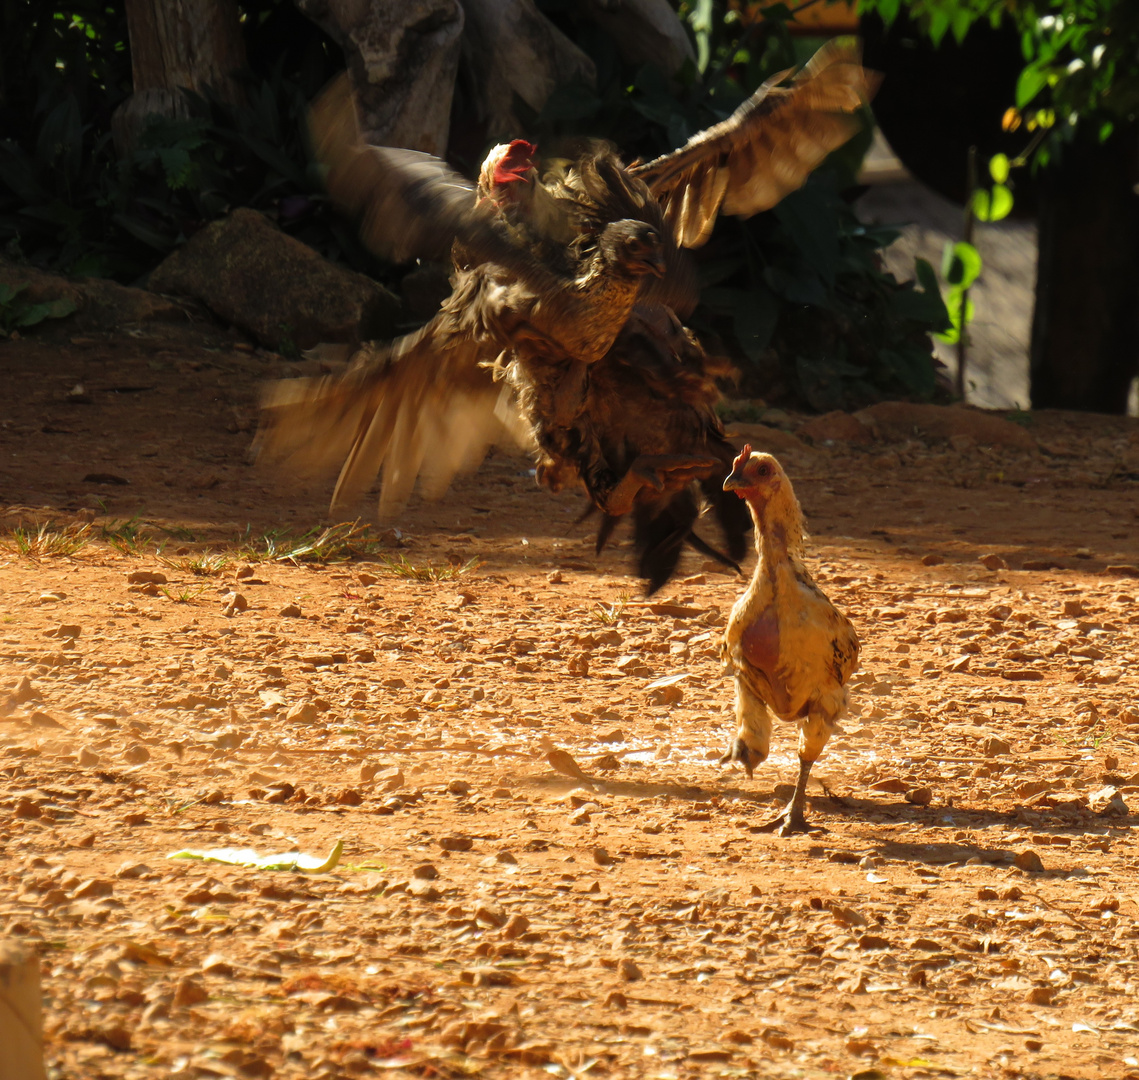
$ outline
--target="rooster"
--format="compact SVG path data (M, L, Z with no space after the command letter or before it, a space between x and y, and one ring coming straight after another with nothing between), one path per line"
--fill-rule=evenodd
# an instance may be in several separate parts
M639 571L651 593L670 578L687 543L734 566L745 552L748 515L717 482L735 455L715 414L716 380L729 369L710 358L682 321L696 304L695 276L685 250L704 243L720 210L745 217L767 208L803 183L810 171L859 127L854 113L869 97L868 79L852 46L831 43L784 88L786 72L765 84L728 119L653 162L627 167L608 143L583 139L542 162L523 139L493 148L474 185L428 154L361 143L347 80L342 78L314 104L311 121L317 155L326 167L329 193L342 209L359 217L362 238L374 251L396 260L451 257L453 293L426 327L389 345L365 344L343 376L285 381L267 389L258 444L262 457L314 475L341 465L333 506L359 498L382 469L381 516L397 512L421 475L425 495L440 495L457 470L475 467L492 443L510 435L536 453L538 479L553 489L580 483L603 516L598 549L622 517L632 512ZM723 531L728 553L723 555L693 532L696 519L710 505Z
M808 830L804 810L809 773L848 707L846 682L857 667L860 645L854 628L819 589L802 562L804 530L803 515L788 478L775 457L743 447L722 487L746 502L755 524L758 559L750 584L732 610L721 647L725 668L735 677L738 732L721 762L739 761L751 778L754 767L767 759L773 715L798 725L799 771L794 793L788 805L762 829L787 835Z

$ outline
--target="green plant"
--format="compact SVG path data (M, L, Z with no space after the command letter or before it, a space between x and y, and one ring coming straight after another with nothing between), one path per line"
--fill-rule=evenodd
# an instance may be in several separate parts
M452 564L440 565L428 563L417 565L409 561L401 554L396 558L384 557L380 560L386 569L397 576L417 581L434 583L457 580L482 564L476 556L461 564Z
M72 556L84 548L93 538L91 524L57 526L49 521L32 528L20 526L13 529L4 542L19 556L36 560L43 558Z
M371 526L362 524L358 520L310 530L298 536L279 530L263 534L259 539L253 539L249 531L238 543L234 554L249 561L330 562L342 561L374 554L383 547L383 542L372 534Z
M36 303L29 301L21 295L28 287L26 283L13 287L0 282L0 336L10 336L15 331L32 327L47 319L62 319L73 313L76 309L74 302L68 298L62 298L52 301Z

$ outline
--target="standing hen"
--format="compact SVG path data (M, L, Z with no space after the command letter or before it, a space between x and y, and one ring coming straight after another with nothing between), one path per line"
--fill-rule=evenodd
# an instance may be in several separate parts
M763 828L783 834L807 831L804 809L809 774L848 706L846 683L858 664L859 642L854 628L818 588L801 560L804 538L803 515L788 478L774 457L744 447L722 487L746 501L755 524L758 561L749 587L733 607L721 648L727 671L732 672L736 685L737 734L722 761L739 760L750 778L755 766L767 759L773 715L798 725L799 772L793 797L785 809Z
M765 84L727 120L692 138L684 147L644 165L626 167L609 143L583 139L542 162L523 140L493 148L474 186L429 155L361 143L346 80L335 85L313 106L314 139L334 202L361 219L361 235L373 249L397 260L452 255L454 291L435 318L420 331L389 345L366 345L341 377L283 382L267 390L259 443L262 457L310 474L341 466L333 504L359 496L382 469L381 513L397 511L422 472L427 494L440 494L457 470L477 466L489 445L509 432L536 453L539 479L552 488L580 482L603 515L599 548L619 518L632 512L639 571L652 592L671 577L685 542L714 554L692 527L708 505L721 525L730 563L744 554L748 517L716 480L734 457L715 413L717 376L724 373L681 322L695 304L695 275L682 248L703 244L720 210L745 217L767 208L803 183L811 170L858 129L855 113L871 92L855 46L832 43L784 88L786 72Z

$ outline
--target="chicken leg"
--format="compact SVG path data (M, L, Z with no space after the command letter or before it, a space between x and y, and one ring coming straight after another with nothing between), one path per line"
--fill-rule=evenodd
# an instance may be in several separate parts
M805 817L806 792L811 768L822 752L834 729L834 724L822 713L815 710L800 722L799 741L799 770L794 792L791 799L781 812L759 828L760 832L777 832L782 836L808 832L813 828L820 828L809 824Z

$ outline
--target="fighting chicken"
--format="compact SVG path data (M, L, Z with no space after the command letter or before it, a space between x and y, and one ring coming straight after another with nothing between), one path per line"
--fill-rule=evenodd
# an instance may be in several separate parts
M852 624L828 601L803 564L804 521L790 482L775 457L743 447L722 487L747 502L755 525L758 562L748 588L734 606L720 648L726 669L735 677L738 732L721 762L740 761L750 778L755 766L767 759L773 716L798 725L799 772L792 800L764 829L785 835L808 830L804 811L809 774L847 708L847 681L858 665L859 642Z
M489 446L509 434L536 453L538 479L553 489L580 482L603 517L598 550L621 517L632 512L639 570L651 592L670 578L686 542L734 566L745 550L748 515L717 483L734 455L715 414L716 378L725 373L680 321L695 306L695 275L683 249L703 244L720 210L746 217L774 204L858 128L854 112L868 99L869 85L854 48L832 43L784 88L771 79L728 119L654 162L627 168L608 143L582 139L560 156L536 163L534 146L520 140L493 149L473 186L430 155L361 143L346 79L335 85L314 106L311 128L334 202L361 219L361 236L375 251L398 260L451 254L453 292L436 317L421 330L388 346L365 345L342 377L280 382L266 393L259 445L262 457L313 475L343 463L332 504L356 499L382 469L381 515L398 511L422 473L424 494L441 494L456 471L477 466ZM710 505L724 533L727 555L717 552L692 530L704 507Z

